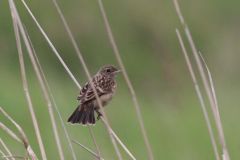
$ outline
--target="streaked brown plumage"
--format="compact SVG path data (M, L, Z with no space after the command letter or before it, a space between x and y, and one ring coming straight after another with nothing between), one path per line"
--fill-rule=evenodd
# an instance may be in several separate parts
M99 106L97 102L96 97L92 88L90 84L90 82L87 82L82 88L79 93L77 100L80 101L80 104L70 117L68 118L68 122L72 123L73 124L84 124L82 125L90 124L94 124L96 123L94 113L95 109L100 117L101 113L97 111L99 110ZM113 97L115 93L117 86L115 79L120 71L115 66L111 65L107 65L102 67L99 71L92 79L95 88L97 92L103 107L107 105Z

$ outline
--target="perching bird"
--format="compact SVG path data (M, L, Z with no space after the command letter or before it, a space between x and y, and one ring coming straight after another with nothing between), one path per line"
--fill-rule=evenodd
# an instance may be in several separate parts
M96 123L94 114L94 110L96 110L98 114L98 120L100 115L102 114L98 111L100 108L97 102L96 97L92 88L90 82L87 82L82 88L79 93L78 96L77 100L80 101L80 104L70 117L68 118L68 122L69 122L73 124L80 124L84 125L89 124L94 124ZM102 67L99 71L92 79L92 81L96 90L103 107L105 106L110 102L114 95L117 87L117 84L115 79L120 71L122 70L118 70L115 66L111 65L107 65Z

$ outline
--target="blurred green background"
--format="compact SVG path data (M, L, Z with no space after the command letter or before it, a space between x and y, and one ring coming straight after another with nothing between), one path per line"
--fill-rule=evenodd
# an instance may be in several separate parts
M180 160L206 160L215 159L212 145L203 114L178 40L175 31L176 27L180 30L198 79L212 124L219 151L222 153L217 132L210 107L208 102L188 43L174 7L173 0L153 0L149 1L137 0L116 1L106 0L103 3L123 62L136 93L144 123L155 159ZM182 13L189 27L197 49L202 53L211 71L218 101L221 119L229 152L231 159L240 159L240 97L239 72L240 30L240 1L234 0L225 1L221 0L178 0ZM16 43L8 1L1 1L0 12L0 105L24 130L32 147L40 160L41 156L31 117L23 88ZM119 67L107 34L105 25L97 1L73 0L69 1L57 0L64 16L75 38L92 76L104 65L111 64ZM77 99L78 89L60 63L21 2L15 1L21 19L28 31L46 76L62 117L65 122L78 105ZM128 88L122 74L117 77L118 88L115 96L109 105L105 108L111 127L134 156L138 159L149 159L132 99ZM52 2L47 0L37 1L25 0L38 21L67 65L80 84L83 85L88 81L84 71L60 18ZM24 45L23 46L24 56L29 90L48 159L55 160L59 159L57 148L47 106L40 87ZM99 120L92 129L100 149L101 154L104 159L118 159L105 127ZM94 145L87 127L72 125L65 123L70 138L79 142L96 152ZM0 128L0 136L14 155L24 156L24 148ZM55 109L53 108L65 158L72 159L71 152ZM72 144L77 158L85 160L95 158L76 144ZM18 134L17 130L7 118L0 114L0 121ZM120 146L119 147L124 159L130 159ZM0 149L6 153L1 144Z

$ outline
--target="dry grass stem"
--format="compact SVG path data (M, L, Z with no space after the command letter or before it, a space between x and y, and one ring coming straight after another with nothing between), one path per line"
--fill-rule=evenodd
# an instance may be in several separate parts
M32 159L33 160L38 160L37 156L35 154L32 149L30 145L27 147L27 150L29 154Z
M16 9L13 0L9 0L10 7L13 20L13 24L16 38L18 48L19 56L20 63L22 76L23 82L23 86L26 96L27 100L31 115L34 126L34 127L37 137L40 149L43 160L47 160L44 148L41 137L38 125L32 104L29 92L28 93L28 88L27 83L25 70L23 58L21 46L19 32L18 33L17 20L21 21L19 17Z
M69 74L70 76L78 87L78 88L82 88L81 87L75 78L71 73L69 69L62 59L60 55L59 55L57 51L47 36L39 24L30 10L26 4L24 0L22 0L23 3L26 8L36 24L47 41L55 54L58 58L59 60L62 64L66 70Z
M135 92L128 77L127 73L123 64L118 50L112 32L108 21L107 18L103 5L101 0L98 0L99 4L104 20L107 30L109 38L114 50L116 56L119 64L123 73L124 77L129 88L132 96L133 100L140 124L143 135L148 151L150 159L153 160L154 158L151 149L149 141L147 135L142 118L138 104L136 97Z
M117 136L111 128L112 135L114 136L114 137L123 148L132 159L132 160L136 160L136 159L131 153L125 146ZM100 117L104 124L106 125L104 118L102 116Z
M220 117L219 112L217 100L215 91L214 87L213 82L210 71L201 53L199 51L199 54L201 57L204 63L207 70L209 79L212 92L214 100L216 107L217 112L219 117Z
M24 146L28 152L30 156L31 156L33 160L38 160L38 159L35 154L31 148L31 146L29 144L26 136L22 129L10 116L0 107L0 113L1 111L4 115L5 116L15 125L19 132L23 143L24 145Z
M80 90L81 88L81 87L78 83L74 77L71 73L67 66L65 64L56 50L41 27L29 9L24 1L22 0L23 3L29 12L35 22L44 36L51 47L56 55L59 59L62 64L69 74L70 76L78 87ZM89 79L91 79L90 75L87 69L83 59L78 48L77 47L76 42L74 43L73 43L75 47L75 49L77 48L77 52L80 59L83 65L85 71ZM115 149L118 154L119 152L118 156L120 153L116 147L117 147L115 142L111 135L111 134L110 135L111 139L113 143ZM74 39L69 29L69 28L66 23L64 19L64 21L65 23L63 24L67 26L67 30L69 34L70 33L71 40L74 41ZM97 94L96 98L97 96L98 104L99 102L99 98ZM103 110L101 110L103 114L104 117L105 114ZM94 90L95 95L96 93L96 91L94 87L93 86ZM109 134L110 133L111 133L109 130L110 127L108 127ZM90 83L92 85L93 85L91 80ZM100 107L101 109L101 105L100 103ZM109 126L108 124L107 126Z
M63 16L59 7L56 1L54 0L53 1L53 2L60 16L67 31L73 44L75 49L79 56L81 61L84 63L85 67L84 68L86 72L87 69L82 56L74 39L68 26L66 22L64 17ZM101 158L100 152L95 139L90 126L88 124L88 127L90 131L92 138L94 142L95 147L96 147L100 160ZM78 83L77 87L78 86L80 90L81 88L79 84ZM90 79L91 79L90 75L88 72ZM93 88L93 85L92 86Z
M8 128L6 126L0 122L0 127L4 130L11 136L23 145L24 145L22 142L15 133L14 133Z
M20 143L24 145L20 139L19 139L15 133L14 133L8 128L3 124L0 122L0 127L4 130L15 139L20 142Z
M80 146L89 152L93 155L98 158L101 158L98 156L99 155L95 153L83 145L78 142L74 140L72 140L72 141ZM104 160L102 157L100 160Z
M47 40L55 53L63 65L64 67L72 78L77 86L78 86L80 90L81 88L81 87L78 83L75 78L72 74L68 68L65 64L63 60L61 58L57 52L55 48L50 41L47 36L38 23L28 7L24 1L22 0L22 1L32 17L41 31L44 36ZM70 145L74 160L75 159L76 159L74 152L72 148L71 143ZM59 151L61 159L63 160L64 158L62 154L64 152L60 151L62 152ZM49 108L50 113L52 113L52 109L50 109L51 107L50 105ZM58 147L60 149L59 147L61 147L59 144ZM54 120L55 123L55 120L51 118L52 119L50 120ZM59 142L60 145L60 141L56 141ZM48 102L50 102L49 100ZM57 137L56 139L58 139ZM98 151L98 148L97 149Z
M2 158L11 158L14 157L12 158L24 159L28 160L28 158L20 156L5 156Z
M12 156L11 152L10 151L0 137L0 142L9 155ZM13 157L10 159L15 160Z
M4 156L1 158L6 158L6 160L9 160L1 150L0 149L0 153Z
M24 25L25 31L26 33L31 46L36 60L40 69L42 75L47 86L48 90L50 94L56 110L60 120L66 136L71 150L74 160L76 160L76 157L72 146L68 135L67 131L65 127L59 111L53 96L48 83L42 68L36 53L30 38L26 29Z
M119 159L121 160L122 158L115 141L112 135L111 134L111 129L108 122L106 115L101 103L98 95L91 79L91 77L84 60L81 53L73 36L71 32L63 15L62 14L60 9L58 5L55 0L53 0L53 2L62 20L64 25L71 40L75 49L80 60L82 64L86 74L89 80L90 84L93 89L94 93L96 97L97 103L99 104L101 112L102 112L103 116L106 120L106 123L109 135L115 149L117 153Z
M186 62L190 72L191 77L192 77L197 94L200 101L200 102L204 115L207 125L209 132L213 147L215 155L217 160L220 160L219 154L218 152L216 143L212 129L208 114L207 113L205 105L199 88L194 72L191 64L186 50L180 34L178 30L176 28L176 32L181 46L183 51Z
M89 124L87 124L88 127L90 131L93 141L98 153L98 156L99 160L103 159L101 157L101 156L100 152L95 139L93 133Z
M20 30L24 40L26 47L28 51L29 56L33 65L34 69L40 84L45 99L49 110L50 117L52 124L52 125L54 132L55 138L57 145L60 157L61 160L65 160L64 159L62 148L60 143L59 136L57 130L56 123L54 117L54 115L52 109L51 103L48 97L47 92L45 87L41 76L37 65L35 60L29 43L25 32L23 26L19 17L17 17L18 27L19 25ZM17 40L17 44L19 41L18 47L21 46L20 41ZM24 66L24 63L21 63L21 66ZM23 58L21 54L20 59ZM19 54L21 53L20 48L19 51L20 51ZM46 154L45 157L46 159Z
M204 85L211 107L214 117L215 121L218 131L220 141L221 147L222 145L224 155L226 159L226 160L230 160L229 154L227 149L222 126L220 118L218 115L215 104L213 96L207 80L205 73L203 68L198 54L194 43L191 36L190 32L186 24L180 11L180 9L177 0L174 0L174 2L176 9L177 13L184 28L185 33L189 42L191 48L196 62L198 68Z

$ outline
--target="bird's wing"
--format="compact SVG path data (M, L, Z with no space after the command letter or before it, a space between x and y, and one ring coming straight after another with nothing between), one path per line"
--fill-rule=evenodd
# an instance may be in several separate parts
M90 82L89 82L85 84L80 91L77 99L78 101L82 101L80 102L83 103L96 98L96 97L92 88ZM101 96L103 94L109 93L112 91L108 89L103 89L105 88L104 86L106 85L106 81L105 81L104 77L99 76L95 76L95 78L94 76L92 80L94 85L94 86L96 89L98 96Z

